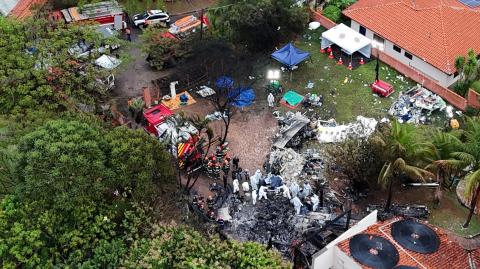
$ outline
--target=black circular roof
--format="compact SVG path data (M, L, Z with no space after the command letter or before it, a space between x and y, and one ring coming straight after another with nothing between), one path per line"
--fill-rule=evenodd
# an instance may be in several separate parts
M360 263L367 266L371 267L375 269L390 269L398 263L399 259L399 254L397 250L392 243L385 239L379 236L368 234L359 234L352 237L349 242L349 246L350 252L353 258Z
M407 249L418 253L427 254L433 253L437 251L440 245L440 241L436 232L429 227L423 224L411 219L407 219L396 222L392 225L391 233L396 242L400 244L403 247Z

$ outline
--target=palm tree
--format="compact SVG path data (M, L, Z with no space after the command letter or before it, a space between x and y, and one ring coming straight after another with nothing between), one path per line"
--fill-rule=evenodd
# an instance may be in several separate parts
M430 134L431 140L428 142L424 143L423 147L425 150L425 161L429 164L424 168L429 171L436 174L436 179L439 184L435 192L434 198L434 202L437 207L440 203L443 194L443 190L447 179L455 172L462 168L463 162L452 158L451 153L459 151L462 147L462 143L459 138L452 133L447 133L437 130L432 134Z
M466 182L466 187L465 192L466 198L470 200L470 211L466 221L463 227L467 228L468 227L475 210L477 204L480 197L480 118L468 118L466 127L464 133L464 143L461 151L451 153L452 157L461 162L464 167L468 167L470 171L465 178Z
M385 161L385 162L378 176L378 181L384 188L388 187L388 196L385 208L386 213L390 211L392 196L393 183L401 175L406 175L410 178L415 180L424 181L429 177L433 175L428 171L418 167L412 164L416 157L423 152L422 146L416 142L417 134L414 126L407 124L400 124L398 121L394 120L390 128L384 132L378 131L372 138L372 143L380 147L379 151Z

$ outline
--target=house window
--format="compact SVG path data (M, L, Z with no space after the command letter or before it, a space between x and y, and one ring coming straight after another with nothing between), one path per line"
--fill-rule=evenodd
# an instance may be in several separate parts
M366 28L360 25L359 29L359 33L365 36L366 34Z
M401 53L401 48L395 45L393 45L393 50L394 50L399 53Z
M413 56L409 53L405 51L404 54L405 57L411 60L413 59Z

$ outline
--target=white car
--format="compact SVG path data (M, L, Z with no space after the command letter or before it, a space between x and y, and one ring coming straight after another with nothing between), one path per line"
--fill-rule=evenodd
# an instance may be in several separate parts
M134 25L138 27L144 27L148 25L150 25L162 23L167 24L171 21L170 20L169 14L161 10L149 10L143 13L134 15L133 18Z

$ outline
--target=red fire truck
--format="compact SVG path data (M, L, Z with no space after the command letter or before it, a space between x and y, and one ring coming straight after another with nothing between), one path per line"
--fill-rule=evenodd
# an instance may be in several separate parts
M66 9L61 10L62 16L66 23L85 23L94 22L98 23L102 25L109 25L113 26L117 30L121 30L126 29L127 25L125 21L125 15L122 8L117 1L111 0L113 1L105 1L92 4L87 4L81 7L74 7Z

